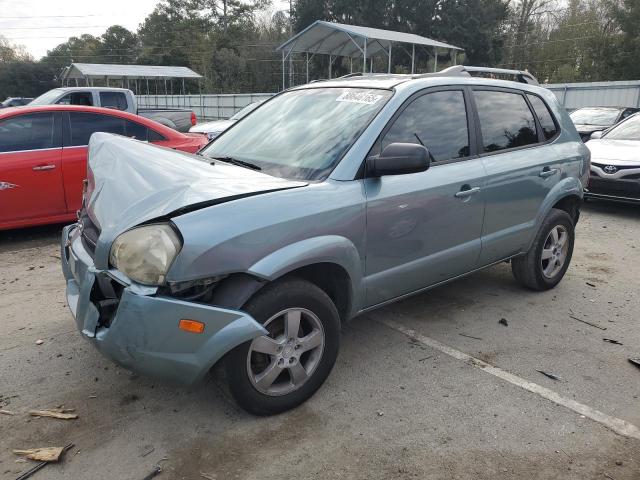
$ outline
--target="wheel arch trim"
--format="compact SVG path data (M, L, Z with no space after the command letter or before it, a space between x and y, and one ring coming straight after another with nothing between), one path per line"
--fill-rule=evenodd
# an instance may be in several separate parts
M545 219L553 207L563 200L570 197L577 197L582 202L584 195L583 186L579 179L572 177L568 177L563 179L554 186L544 199L536 217L534 232L525 250L528 251L531 247L535 238L535 234L540 228Z
M360 308L363 300L362 289L362 259L355 245L347 238L335 235L309 238L283 247L273 252L256 262L247 269L246 273L266 281L273 281L299 269L318 264L334 264L342 268L348 274L351 291L351 315Z

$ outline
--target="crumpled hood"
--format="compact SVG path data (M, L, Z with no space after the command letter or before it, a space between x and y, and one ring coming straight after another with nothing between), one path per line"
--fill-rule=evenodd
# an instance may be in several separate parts
M97 133L91 136L88 154L88 182L85 204L89 217L101 230L95 256L96 266L103 262L102 269L107 265L108 250L115 237L127 229L152 219L208 206L213 204L260 193L304 186L308 183L277 178L255 171L217 161L212 165L196 156L107 133Z
M203 123L198 124L190 128L189 132L196 133L200 133L221 132L225 130L235 123L235 120L217 120L219 121L214 121Z
M591 140L585 144L591 152L591 162L601 164L605 162L612 165L621 166L640 165L640 141L626 140L609 140L605 138L603 139Z

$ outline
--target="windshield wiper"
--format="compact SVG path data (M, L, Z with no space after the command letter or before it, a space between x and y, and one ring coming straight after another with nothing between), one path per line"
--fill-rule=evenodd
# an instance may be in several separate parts
M214 160L218 160L235 165L240 166L254 170L260 171L262 168L255 164L227 156L228 157L209 157Z

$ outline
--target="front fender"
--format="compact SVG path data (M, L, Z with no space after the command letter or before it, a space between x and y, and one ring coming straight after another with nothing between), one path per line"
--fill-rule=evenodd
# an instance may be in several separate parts
M572 196L576 196L582 200L584 196L583 187L579 179L575 177L568 177L563 179L554 186L545 198L537 214L534 232L538 232L543 222L553 207L555 205L563 199ZM526 250L527 252L531 248L535 235L534 234Z
M326 235L307 239L288 245L273 252L253 264L246 272L250 274L266 280L271 281L300 268L318 263L330 263L338 265L344 269L349 275L353 297L352 306L358 309L362 302L362 279L363 261L353 243L345 237L333 235Z

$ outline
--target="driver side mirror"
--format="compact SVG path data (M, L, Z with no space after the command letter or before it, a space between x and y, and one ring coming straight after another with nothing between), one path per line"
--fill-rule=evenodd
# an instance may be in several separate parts
M368 157L366 162L367 170L367 176L372 177L379 177L389 175L398 175L422 172L427 170L430 166L430 156L427 148L421 145L410 143L393 143L384 148L380 155Z
M594 131L590 136L590 138L591 140L598 139L602 138L603 132L601 131Z

